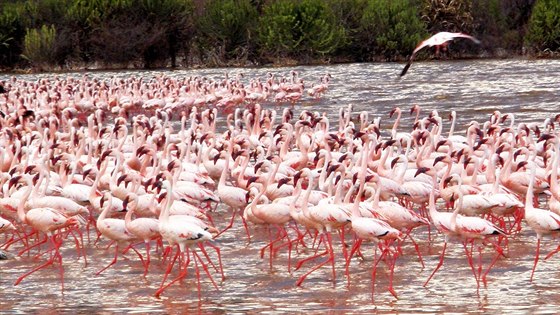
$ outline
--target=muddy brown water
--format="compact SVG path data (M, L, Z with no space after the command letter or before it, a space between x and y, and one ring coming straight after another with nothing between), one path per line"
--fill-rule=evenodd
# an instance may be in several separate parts
M372 299L371 274L374 253L372 244L363 245L365 260L353 258L350 268L351 281L349 287L344 273L344 263L336 236L336 280L332 279L330 267L326 266L309 276L300 288L294 282L313 265L308 263L299 270L287 273L287 249L280 249L270 269L267 252L262 260L258 250L266 244L269 237L264 227L252 227L252 242L248 242L239 219L234 227L213 242L221 248L226 280L221 282L218 274L211 269L211 273L218 283L218 291L202 273L202 296L199 301L192 264L187 278L167 289L160 299L153 297L165 270L158 253L153 254L154 258L147 277L142 277L143 268L137 257L131 252L120 258L116 265L98 276L94 274L112 259L113 251L104 249L108 243L103 239L96 245L86 242L88 265L78 259L70 238L62 251L66 287L62 293L57 268L46 268L35 273L14 287L17 277L45 260L33 258L36 252L0 262L0 314L43 313L249 313L328 312L335 313L477 313L540 314L557 313L560 306L560 254L538 264L533 283L529 282L536 242L535 234L524 224L521 233L510 238L508 257L500 259L488 275L488 286L478 291L462 247L457 241L450 242L444 265L427 287L421 286L437 263L443 237L434 233L429 243L427 228L420 228L411 233L419 244L426 266L422 268L412 246L406 243L396 265L394 285L399 299L387 292L388 274L385 265L380 265ZM302 109L317 110L335 118L341 106L353 105L354 112L367 110L371 118L382 117L382 124L387 131L394 121L387 115L396 105L403 109L403 130L409 127L412 119L407 113L412 104L420 104L423 116L435 108L444 118L452 109L458 113L457 131L464 131L465 124L473 120L484 122L494 110L515 113L516 122L543 122L545 118L560 113L560 60L501 60L497 61L444 61L415 63L404 78L398 79L402 64L352 64L310 67L245 69L217 69L190 71L143 72L94 72L89 75L100 77L138 75L150 76L161 74L180 77L198 75L221 80L226 71L232 75L243 72L246 79L257 77L264 78L268 71L286 76L291 69L297 69L306 82L312 82L327 72L333 75L328 93L320 101L306 100L295 106L296 112ZM221 205L213 217L219 227L224 227L231 216ZM553 250L560 244L557 239L546 237L543 244L543 254ZM300 247L300 253L294 253L294 262L313 253ZM491 248L486 248L482 257L486 265L493 256ZM23 79L31 80L53 74L18 76ZM16 254L21 247L15 244L8 252ZM0 80L8 77L0 75Z

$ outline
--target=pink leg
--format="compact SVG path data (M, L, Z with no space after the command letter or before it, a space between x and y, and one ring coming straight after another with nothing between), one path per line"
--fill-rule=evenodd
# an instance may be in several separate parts
M538 262L540 250L540 244L541 240L542 239L538 238L536 252L535 256L534 265L532 269L530 280L530 282L532 282L535 270Z
M193 259L198 259L198 260L201 264L203 268L203 269L215 288L215 289L219 290L219 289L216 283L210 273L208 269L208 267L202 260L196 251L193 250ZM196 263L196 260L195 261Z
M178 257L180 253L180 252L179 248L173 259L170 259L167 269L159 289L156 291L155 296L155 297L159 298L159 297L166 287L164 287L165 282L172 269L172 268ZM172 248L170 247L169 247L167 248Z
M447 243L448 242L444 242L444 246L442 252L440 256L440 259L438 264L434 270L426 281L423 286L426 287L428 283L434 275L439 269L443 264L445 254Z
M100 270L95 274L96 276L100 274L111 266L116 263L119 251L118 250L118 244L117 242L115 249L115 254L113 260L105 267Z
M145 266L145 270L143 275L144 277L147 275L150 262L150 241L146 241L145 243L146 249L146 260L144 266Z
M308 261L312 260L318 257L324 256L324 255L328 254L328 248L326 248L324 252L318 253L318 247L317 247L314 255L299 261L296 265L295 271L296 270L298 270L302 265ZM324 241L323 240L324 234L321 234L319 242L319 244Z
M41 269L45 267L54 263L54 259L58 257L59 263L59 269L60 273L62 290L64 290L64 283L63 270L62 259L61 255L59 251L59 246L56 241L53 234L52 236L51 234L50 238L52 242L53 248L50 250L54 250L55 253L50 255L52 256L44 263L34 268L30 271L19 277L14 284L14 286L18 285L24 278Z
M222 281L226 280L225 279L222 262L220 248L216 246L209 242L205 243L213 248L216 251L218 259L219 267L219 273L220 271L222 277ZM215 270L217 270L217 269L209 257L205 249L204 244L200 243L198 245L201 250L209 262L211 263Z

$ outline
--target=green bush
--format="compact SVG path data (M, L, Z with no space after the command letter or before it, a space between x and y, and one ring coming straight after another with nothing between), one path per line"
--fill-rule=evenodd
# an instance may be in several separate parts
M370 56L382 56L386 60L395 60L401 57L409 55L414 48L427 34L426 27L419 17L417 9L410 0L372 0L368 2L361 20L361 28L359 34L360 41L362 45L362 49Z
M345 40L334 54L336 58L337 56L347 60L353 60L364 61L363 56L365 56L361 50L361 44L357 36L359 34L361 18L367 4L368 0L346 0L342 1L338 0L328 0L328 5L332 10L335 16L336 20L340 22L345 31Z
M48 26L44 25L40 28L36 29L28 29L24 39L24 44L23 57L29 61L32 65L34 67L40 70L48 67L48 65L56 64L55 57L56 27L53 25Z
M539 51L549 50L554 52L560 50L560 1L556 0L537 0L528 25L528 31L525 40L529 48L538 50Z
M258 34L263 56L269 55L276 58L283 57L288 57L306 59L323 56L331 53L344 44L346 39L345 30L335 16L332 10L325 2L317 0L306 0L300 1L284 0L269 3L263 10L263 14L259 20Z
M11 66L19 61L23 48L23 39L25 35L25 27L22 22L21 13L24 7L20 4L5 4L0 6L0 67Z
M251 0L209 0L202 9L202 14L197 20L197 42L201 51L205 52L204 59L213 64L225 64L229 60L247 60L248 57L253 54L254 47L253 36L254 31L253 26L258 15L256 7L252 5Z
M441 31L473 33L475 27L472 12L472 8L473 0L422 0L421 11L422 19L426 24L428 30L432 33L436 33Z

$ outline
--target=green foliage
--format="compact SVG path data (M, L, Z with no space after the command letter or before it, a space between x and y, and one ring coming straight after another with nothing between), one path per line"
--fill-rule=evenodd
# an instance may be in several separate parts
M357 40L361 25L361 18L367 4L368 0L328 0L327 3L334 13L336 20L340 22L346 33L345 41L336 52L335 55L345 58L358 58L359 61L364 61L363 57L366 55L361 52L361 46L359 41Z
M321 60L349 61L394 60L408 56L418 42L430 33L441 31L460 31L473 34L483 41L482 49L499 56L512 51L521 52L523 46L539 51L559 51L560 2L556 0L5 0L0 2L0 68L35 66L80 67L94 63L106 67L158 67L175 66L182 60L184 66L192 61L210 65L234 65L273 60L281 62L309 63ZM458 42L454 47L461 47L462 43Z
M31 62L33 66L39 69L42 69L50 64L54 64L56 35L56 29L54 25L46 26L48 25L44 25L40 28L36 29L28 29L24 39L24 44L23 57Z
M413 49L427 34L426 28L424 24L420 19L415 6L413 6L410 0L372 0L368 2L361 20L361 29L359 35L363 50L370 54L383 56L387 60L394 60L399 56L407 56Z
M549 50L554 52L560 50L560 1L556 0L538 0L535 5L528 26L528 32L526 38L526 44L530 47L540 51Z
M198 37L197 41L201 50L206 52L206 58L212 59L214 63L224 63L228 60L233 59L246 59L252 52L254 44L252 40L254 31L253 26L258 14L256 8L252 5L250 0L209 0L203 8L203 13L197 21L197 33Z
M15 63L20 57L23 47L23 39L25 35L25 27L22 25L21 12L24 6L16 4L5 4L0 7L0 66L8 66Z
M337 19L331 8L324 1L314 0L295 1L291 0L280 0L267 5L259 21L259 40L261 44L263 54L275 57L300 57L307 58L325 55L331 53L344 44L346 37L345 30Z
M421 12L423 21L427 24L428 29L431 33L435 33L441 31L472 33L475 27L474 24L474 19L472 15L472 0L422 0L423 3Z

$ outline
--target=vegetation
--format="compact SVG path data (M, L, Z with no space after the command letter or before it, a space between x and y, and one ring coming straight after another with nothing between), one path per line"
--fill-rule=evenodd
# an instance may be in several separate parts
M463 56L467 53L501 57L521 54L527 52L537 56L543 52L559 53L560 47L560 2L556 0L267 0L5 0L0 3L0 69L30 68L40 70L88 68L145 68L201 65L206 66L256 65L268 63L283 64L287 62L303 64L322 62L388 60L404 60L421 39L438 31L459 31L469 33L479 38L483 43L477 52L472 45L453 44L453 56Z
M399 57L405 56L410 53L421 40L428 35L425 24L421 21L416 7L412 0L373 0L368 2L361 19L360 24L360 31L359 36L363 39L359 42L364 46L362 50L373 56L380 56L386 60L394 60Z
M529 22L528 33L526 39L526 41L530 48L540 51L555 52L560 52L560 1L556 0L538 0L535 6Z

